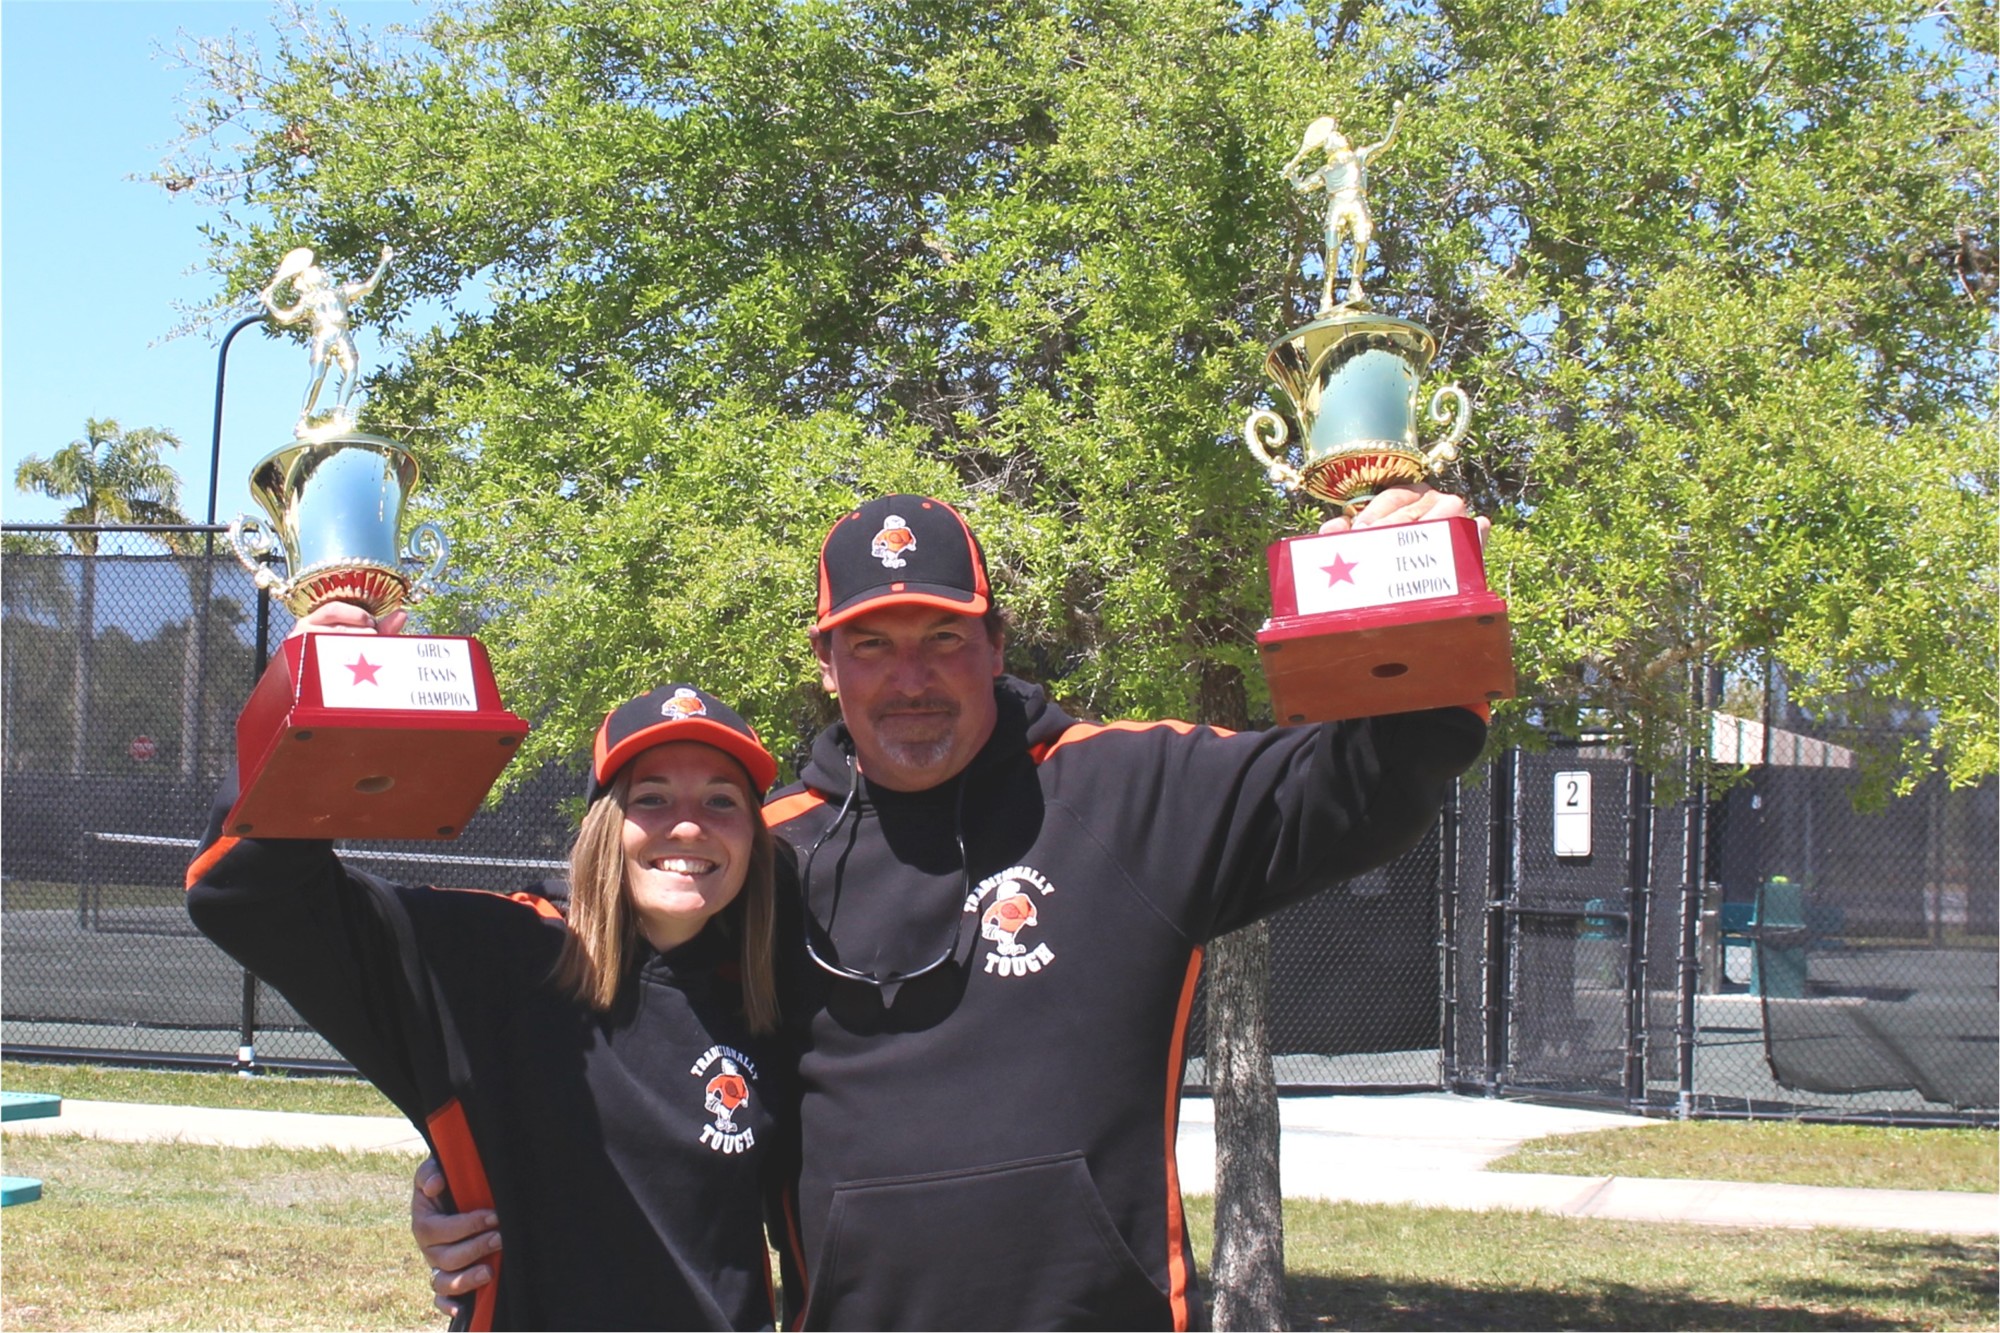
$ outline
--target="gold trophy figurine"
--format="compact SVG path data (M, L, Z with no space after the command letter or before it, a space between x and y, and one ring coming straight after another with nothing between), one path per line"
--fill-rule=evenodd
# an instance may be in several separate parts
M359 404L359 357L354 336L355 307L378 287L395 253L385 244L373 273L358 282L334 283L308 246L288 251L258 298L280 325L310 320L309 376L292 439L256 464L249 485L269 520L239 516L228 538L257 581L302 616L332 600L352 601L378 617L425 594L442 577L448 545L436 523L422 523L412 530L406 557L401 536L404 506L418 479L418 462L402 443L356 429ZM317 410L331 372L340 372L332 408ZM415 578L402 567L407 559L429 566ZM271 567L282 556L290 578L281 580ZM278 294L288 283L296 299L285 305Z
M287 326L306 316L311 322L309 377L295 434L301 440L328 438L353 429L357 420L358 352L352 333L352 308L376 289L394 257L394 249L384 244L375 270L365 280L337 285L315 261L314 251L308 247L294 248L283 257L270 283L257 296L278 323ZM341 375L335 404L324 421L314 422L314 412L330 369L337 366ZM297 298L290 307L279 304L276 291L289 281Z
M1323 316L1335 312L1334 292L1343 232L1353 238L1347 306L1366 309L1367 303L1361 279L1373 233L1373 220L1367 204L1368 165L1394 143L1405 105L1400 99L1395 103L1389 129L1380 142L1360 149L1353 149L1333 116L1321 117L1307 126L1299 152L1281 169L1281 176L1302 194L1325 193L1325 283L1319 313ZM1324 150L1326 163L1314 171L1301 173L1300 168L1311 155Z
M1257 635L1276 717L1286 723L1312 722L1458 704L1479 705L1514 693L1506 603L1487 589L1476 525L1470 518L1452 519L1283 539L1268 550L1274 614ZM1395 140L1404 109L1399 100L1382 140L1356 149L1331 115L1315 119L1279 175L1301 195L1325 195L1325 286L1317 315L1268 345L1265 369L1292 404L1290 416L1259 407L1244 422L1245 443L1275 484L1320 498L1350 518L1385 488L1416 483L1453 460L1470 424L1472 400L1454 384L1437 389L1428 403L1432 420L1451 423L1444 437L1427 447L1418 436L1420 382L1439 349L1435 336L1420 323L1374 312L1361 282L1375 228L1367 197L1369 167ZM1350 250L1346 301L1334 302L1343 247ZM1324 165L1305 170L1315 154L1324 154Z

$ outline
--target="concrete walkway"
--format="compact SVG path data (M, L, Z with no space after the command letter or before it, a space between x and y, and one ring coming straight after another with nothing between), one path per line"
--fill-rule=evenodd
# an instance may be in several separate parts
M211 1146L326 1148L356 1152L405 1152L418 1159L429 1152L424 1140L404 1118L155 1105L64 1099L58 1118L6 1123L5 1135L71 1135L125 1142L179 1142Z
M1484 1166L1530 1138L1657 1122L1615 1113L1432 1093L1410 1095L1299 1097L1281 1099L1283 1190L1287 1197L1476 1210L1512 1209L1584 1217L1745 1227L1834 1227L1974 1235L2000 1235L2000 1194L1854 1189L1723 1182L1487 1172ZM234 1146L286 1146L423 1155L423 1140L403 1119L164 1106L65 1100L60 1118L8 1123L5 1135L70 1134L125 1141L167 1141ZM1180 1184L1189 1193L1209 1192L1214 1184L1213 1106L1206 1098L1189 1098L1184 1104L1178 1146Z
M1391 1096L1281 1097L1281 1181L1286 1197L1459 1209L1540 1211L1569 1216L1750 1227L1834 1227L1980 1235L2000 1235L2000 1194L1858 1189L1730 1182L1489 1172L1484 1167L1531 1138L1661 1122L1613 1112L1469 1097L1440 1092ZM1213 1107L1206 1098L1185 1101L1177 1150L1183 1190L1207 1193L1214 1185Z

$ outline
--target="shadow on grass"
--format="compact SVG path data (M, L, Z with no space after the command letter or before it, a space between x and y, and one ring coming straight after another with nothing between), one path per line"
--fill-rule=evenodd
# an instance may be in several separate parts
M1774 1289L1796 1299L1821 1303L1842 1300L1863 1304L1881 1300L1887 1293L1942 1309L1961 1308L1991 1327L2000 1311L2000 1266L1991 1243L1958 1242L1937 1238L1878 1236L1854 1261L1862 1271L1854 1280L1784 1281L1773 1283ZM1871 1267L1880 1275L1872 1282L1865 1279Z
M1991 1246L1913 1237L1905 1241L1882 1238L1868 1248L1878 1259L1880 1281L1852 1273L1830 1280L1777 1278L1737 1300L1611 1281L1573 1281L1560 1288L1495 1285L1465 1286L1430 1280L1293 1272L1286 1281L1293 1329L1690 1330L1793 1330L1916 1329L1993 1327L1997 1273ZM1912 1269L1923 1275L1912 1284Z

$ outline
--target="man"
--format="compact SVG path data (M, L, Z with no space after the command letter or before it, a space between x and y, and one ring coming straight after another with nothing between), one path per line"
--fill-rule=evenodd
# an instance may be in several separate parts
M1205 941L1406 851L1428 827L1449 784L1480 752L1484 720L1464 709L1238 735L1182 723L1079 724L1003 668L1004 636L977 541L953 508L936 499L898 494L868 503L837 521L822 547L814 651L843 719L818 738L800 784L772 798L766 817L795 852L806 920L789 1020L800 1036L802 1165L780 1248L804 1259L805 1274L786 1273L791 1325L842 1328L1187 1328L1203 1322L1173 1163L1186 1022ZM477 1273L459 1273L495 1240L466 1234L474 1223L418 1206L415 1224L445 1294L463 1294ZM1422 488L1385 492L1357 520L1364 525L1462 514L1459 500Z

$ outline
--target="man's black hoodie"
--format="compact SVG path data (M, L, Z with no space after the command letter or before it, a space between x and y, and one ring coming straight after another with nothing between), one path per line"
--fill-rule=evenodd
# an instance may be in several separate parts
M1404 852L1427 830L1451 781L1474 761L1485 739L1481 718L1459 709L1240 735L1179 723L1078 724L1027 683L1001 677L995 734L963 774L923 793L891 792L857 775L844 725L820 736L801 784L766 807L774 827L796 850L814 950L832 966L882 977L950 960L901 984L868 985L805 963L788 1017L799 1023L803 1169L792 1219L807 1261L807 1328L1160 1328L1202 1324L1173 1160L1187 1018L1205 941Z

